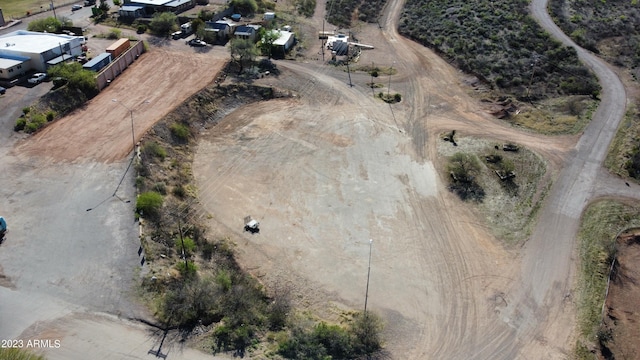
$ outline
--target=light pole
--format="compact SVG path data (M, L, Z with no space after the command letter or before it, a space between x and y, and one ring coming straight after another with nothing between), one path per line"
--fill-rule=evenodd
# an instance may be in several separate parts
M130 115L131 128L132 142L132 150L135 151L135 147L136 141L135 142L134 123L133 114L134 110L124 104L124 103L120 102L116 99L112 99L112 102L114 102L120 105L129 111ZM150 101L146 100L142 103L145 104L150 103L148 102Z
M367 280L365 298L364 311L366 315L367 309L368 295L369 283L370 275L371 261L372 245L373 241L371 238L369 241L369 254L368 269Z

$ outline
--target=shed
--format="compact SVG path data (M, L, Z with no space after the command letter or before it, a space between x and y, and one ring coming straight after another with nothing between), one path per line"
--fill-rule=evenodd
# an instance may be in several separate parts
M125 5L120 8L118 12L119 16L132 18L136 18L144 16L145 12L144 11L144 7L142 6L130 5Z
M279 38L277 39L273 42L273 46L285 52L287 51L294 45L295 41L295 35L293 32L282 30L278 30Z
M271 20L275 19L275 13L273 12L265 12L263 18L265 20Z

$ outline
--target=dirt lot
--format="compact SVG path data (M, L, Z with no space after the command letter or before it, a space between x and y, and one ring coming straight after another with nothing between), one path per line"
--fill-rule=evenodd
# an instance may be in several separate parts
M301 62L275 61L282 75L260 79L256 82L289 90L295 98L253 104L233 111L205 135L198 147L193 168L201 201L208 214L201 214L216 232L235 238L240 262L263 281L293 283L298 304L317 311L323 317L338 319L340 311L364 306L369 252L371 248L371 277L368 296L368 308L381 314L386 324L386 347L394 359L514 358L566 358L573 331L573 303L562 300L567 291L564 282L553 283L553 292L541 277L558 272L564 281L571 274L569 261L545 257L557 244L535 243L522 250L530 261L523 265L520 249L505 249L471 210L446 190L437 148L439 134L456 128L461 135L516 142L547 158L552 175L559 171L579 137L545 137L518 131L487 115L465 85L462 75L427 49L399 37L392 29L402 2L393 1L382 29L374 25L357 28L359 40L376 48L363 53L360 63L393 66L399 74L376 81L403 96L403 102L391 106L372 97L368 73L351 73L353 88L346 73L322 64L311 40L321 21L325 1L318 1L316 17L308 22L309 49ZM132 108L136 140L171 109L212 80L229 54L223 48L203 54L185 50L175 51L159 43L87 106L19 144L13 153L71 162L107 162L124 159L132 148L130 112ZM249 213L262 222L260 235L242 233L242 219ZM545 220L552 225L576 219L551 213ZM531 287L519 287L523 279ZM538 269L535 275L523 270Z
M629 359L636 359L640 357L637 341L640 337L640 329L638 325L640 321L640 314L638 310L638 300L640 296L640 270L638 266L640 262L640 230L636 229L620 236L617 242L617 248L618 254L614 272L611 281L606 304L605 326L610 332L610 341L603 341L607 348L602 351L602 358Z
M154 49L144 54L106 89L84 107L46 128L16 147L16 152L31 156L38 155L56 160L75 161L111 161L121 159L133 148L131 114L130 108L133 112L133 128L136 141L159 119L191 95L211 82L223 66L228 54L223 50L199 53L193 51L177 51L166 47Z

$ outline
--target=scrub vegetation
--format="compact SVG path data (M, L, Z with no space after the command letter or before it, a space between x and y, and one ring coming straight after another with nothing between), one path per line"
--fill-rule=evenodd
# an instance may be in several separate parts
M579 62L576 51L572 48L563 46L540 27L528 13L528 0L507 0L498 2L485 0L471 2L460 0L446 1L409 0L406 4L399 25L400 33L434 50L447 59L460 69L477 77L492 88L521 99L533 100L544 99L561 95L589 95L596 98L599 94L600 87L594 75L583 65Z

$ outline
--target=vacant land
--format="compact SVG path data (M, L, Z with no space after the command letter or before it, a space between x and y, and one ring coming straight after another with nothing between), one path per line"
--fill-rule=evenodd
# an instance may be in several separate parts
M2 9L5 19L24 17L28 13L32 14L50 9L51 1L47 0L4 0L2 3ZM55 7L71 2L67 0L54 0L53 3Z
M134 72L136 76L120 76L97 97L90 101L87 105L44 129L18 147L16 151L28 155L36 155L61 160L74 161L80 159L92 159L98 161L109 161L124 158L133 148L132 134L137 142L150 127L162 116L181 103L192 94L211 82L223 66L227 55L223 50L201 54L190 52L171 51L165 48L156 48L144 54L126 70L125 74ZM186 69L207 69L204 71L190 71ZM66 141L73 138L73 142ZM102 144L98 147L93 145Z

